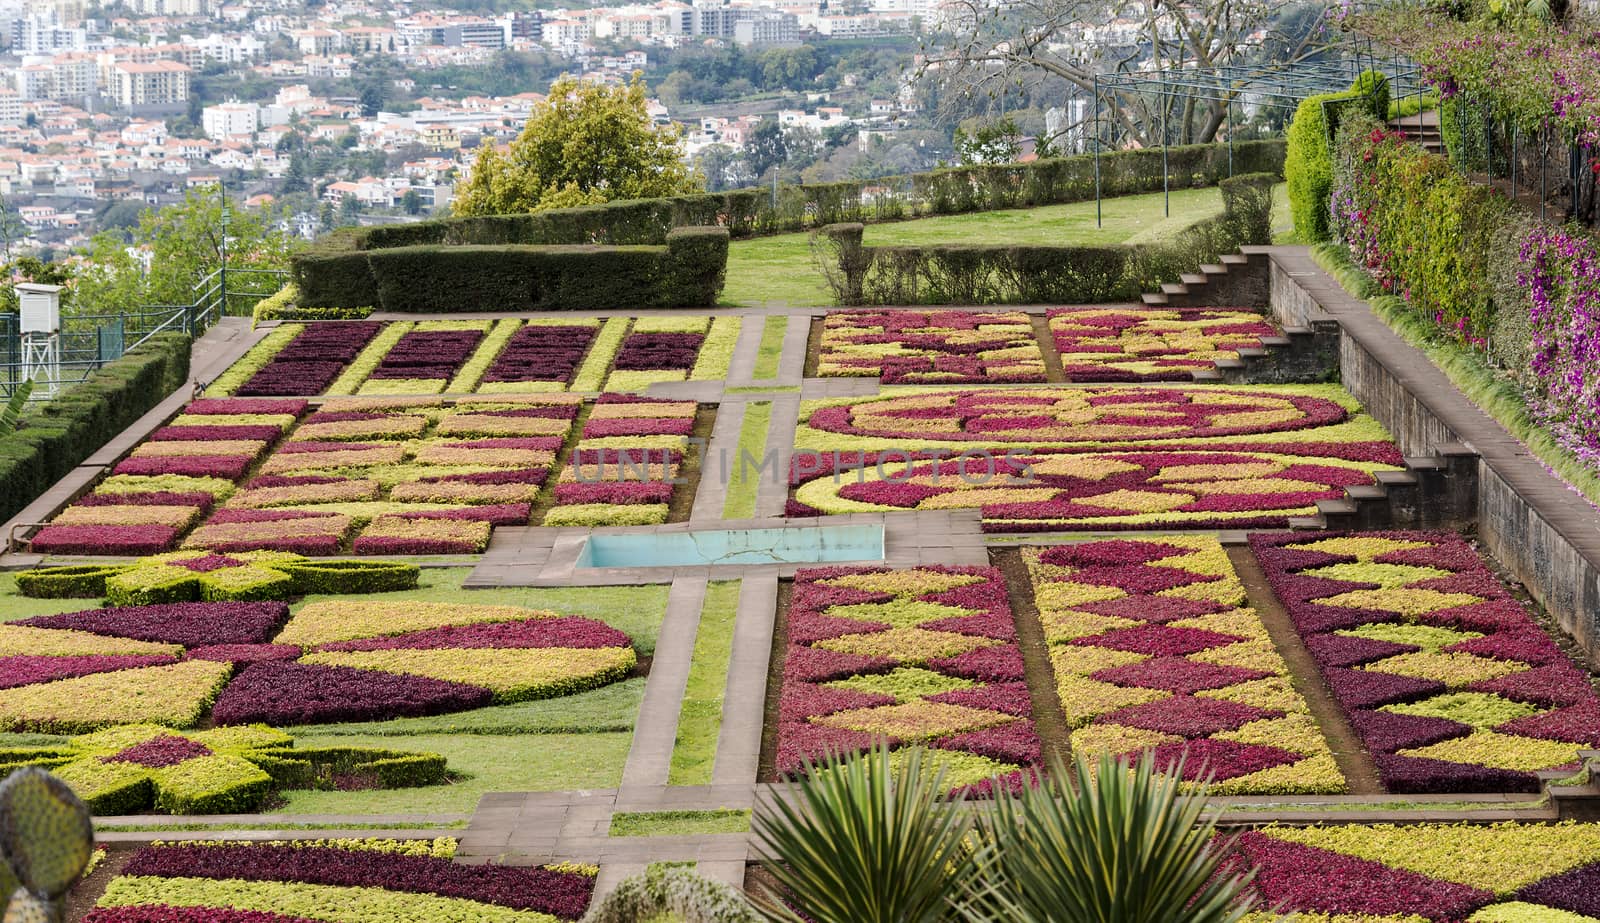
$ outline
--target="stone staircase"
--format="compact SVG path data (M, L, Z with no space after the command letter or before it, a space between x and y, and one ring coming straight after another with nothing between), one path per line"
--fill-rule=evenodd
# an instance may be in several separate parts
M1434 110L1390 121L1387 126L1390 130L1403 132L1407 138L1419 144L1431 153L1443 156L1446 152L1440 127L1438 110Z
M1405 470L1377 472L1373 485L1357 485L1345 488L1345 497L1315 501L1319 512L1313 516L1289 518L1291 530L1374 530L1415 528L1457 530L1470 527L1477 519L1478 452L1463 443L1452 442L1434 446L1430 455L1404 457Z
M1181 273L1180 282L1162 284L1160 293L1147 293L1141 296L1145 306L1155 308L1200 307L1263 307L1267 304L1270 255L1263 253L1223 254L1218 264L1203 264L1196 273Z

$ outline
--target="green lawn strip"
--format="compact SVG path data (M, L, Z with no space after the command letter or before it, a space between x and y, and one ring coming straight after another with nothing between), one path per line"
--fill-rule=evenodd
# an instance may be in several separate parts
M284 791L286 805L274 813L308 814L472 813L483 793L495 791L550 791L570 789L578 778L587 788L617 787L633 736L629 733L488 736L475 734L415 735L401 742L386 736L297 735L297 745L307 747L330 746L383 747L435 752L444 755L457 779L444 785L405 789L354 791Z
M359 736L402 738L420 735L456 734L492 736L497 735L532 735L631 732L635 724L646 681L644 677L634 677L621 682L567 696L490 707L445 715L366 722L292 727L285 730L296 735L344 737ZM388 747L411 750L412 744L404 740L391 740Z
M730 394L769 393L794 393L802 390L800 386L789 385L768 387L758 386L741 386L725 387L724 392Z
M1352 264L1346 252L1336 244L1323 244L1312 248L1313 257L1353 295L1366 300L1376 314L1407 343L1422 351L1470 401L1499 423L1563 481L1593 503L1600 503L1600 474L1559 444L1548 431L1533 420L1520 387L1488 365L1478 351L1450 340L1398 297L1383 295L1376 282Z
M17 588L15 573L0 573L0 622L7 622L37 616L79 611L98 608L100 604L99 598L73 599L36 599L21 595Z
M744 833L750 830L751 811L745 809L718 809L714 810L689 810L646 812L619 812L612 815L609 833L611 837L634 837Z
M379 601L398 599L483 605L512 605L551 610L559 614L594 618L629 634L640 656L653 655L660 624L664 616L669 586L664 584L621 587L503 587L463 590L462 583L471 572L471 568L423 568L418 588L399 592L367 595L361 599ZM350 599L343 596L311 596L301 601L295 608L313 601Z
M942 244L957 241L1028 244L1087 245L1166 241L1196 221L1221 212L1220 192L1215 188L1172 190L1170 217L1165 216L1161 192L1104 199L1100 227L1096 225L1095 200L1053 206L941 216L867 226L865 241L868 245ZM812 260L808 233L798 233L736 241L731 245L723 303L735 305L762 305L773 301L800 306L831 305L832 296Z
M705 785L710 783L715 760L734 624L737 615L740 581L718 581L708 585L697 632L692 664L684 693L669 774L668 785Z
M724 519L746 519L754 516L761 473L745 463L746 458L755 459L754 465L759 465L765 452L771 417L771 403L766 401L746 402L738 442L737 455L732 462L722 515Z
M753 380L763 381L776 378L779 372L783 346L786 336L789 319L787 315L773 315L766 318L758 350L758 356L751 376Z

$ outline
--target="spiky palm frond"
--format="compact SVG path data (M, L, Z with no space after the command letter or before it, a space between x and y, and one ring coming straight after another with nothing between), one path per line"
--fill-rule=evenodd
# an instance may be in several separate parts
M822 923L931 923L959 918L955 903L973 888L977 867L970 812L945 803L944 772L930 770L919 750L891 753L881 744L868 753L809 767L803 780L787 785L786 795L757 810L753 829L770 859L763 864L779 885L764 911L770 919L790 923L804 919Z
M1235 923L1253 908L1244 892L1253 873L1238 875L1218 871L1226 850L1212 839L1215 820L1203 820L1204 795L1182 792L1179 768L1171 775L1156 774L1148 758L1133 766L1104 754L1093 766L1081 755L1075 756L1076 786L1058 762L1044 783L1013 798L997 798L978 822L985 844L980 860L980 881L965 915L973 923L1002 920L1031 923Z

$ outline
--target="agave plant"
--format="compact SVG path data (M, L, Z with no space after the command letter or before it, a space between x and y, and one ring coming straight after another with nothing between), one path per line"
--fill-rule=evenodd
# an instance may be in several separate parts
M1059 762L1037 788L992 803L977 823L985 844L979 857L980 882L965 910L967 921L1030 923L1235 923L1255 908L1246 888L1254 873L1232 874L1220 867L1228 849L1213 838L1215 819L1203 820L1204 793L1185 793L1180 787L1181 766L1171 775L1156 774L1149 759L1140 759L1135 767L1104 753L1093 766L1080 754L1074 758L1075 786Z
M656 923L663 920L676 920L685 923L761 923L762 917L738 889L683 868L651 866L645 874L624 879L603 899L590 909L579 923Z
M976 886L977 858L970 813L944 804L944 773L931 767L920 749L891 752L882 743L865 754L807 766L804 777L757 811L752 825L769 858L763 865L780 886L768 892L763 912L772 921L824 923L929 923L960 918L958 905Z

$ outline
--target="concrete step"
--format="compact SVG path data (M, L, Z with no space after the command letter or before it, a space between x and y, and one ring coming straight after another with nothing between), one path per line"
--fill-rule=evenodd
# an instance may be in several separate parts
M1175 295L1186 295L1188 291L1187 287L1181 283L1162 283L1160 287L1163 294L1167 295L1169 298Z
M1226 274L1228 270L1225 266L1218 264L1201 264L1200 268L1201 272L1209 276L1220 275Z
M1250 258L1246 255L1241 253L1239 254L1222 254L1219 258L1221 263L1225 266L1244 266L1249 264Z
M1287 522L1289 530L1298 531L1321 531L1327 528L1325 520L1320 516L1289 517Z
M1180 280L1185 286L1194 285L1206 285L1209 281L1208 277L1204 274L1196 273L1180 273Z
M1141 294L1141 299L1144 304L1149 307L1165 307L1169 305L1169 300L1165 295L1150 293Z

